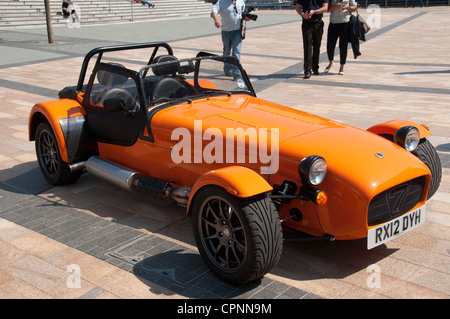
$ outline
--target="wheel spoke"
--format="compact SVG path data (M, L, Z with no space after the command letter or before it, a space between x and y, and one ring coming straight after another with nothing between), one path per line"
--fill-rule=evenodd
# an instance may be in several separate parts
M201 219L207 224L215 229L217 228L217 224L212 222L208 220L204 217Z
M230 247L228 246L226 247L225 248L225 266L229 269L231 268L229 254Z
M221 219L213 209L210 204L209 202L208 204L208 211L211 212L211 213L216 221L217 222Z
M52 148L53 146L53 142L51 137L48 133L45 133L44 135L43 133L43 137L45 145L49 148Z
M42 157L44 158L48 158L49 160L50 156L50 152L48 151L44 151L46 152L41 152Z
M55 160L52 160L51 163L51 172L52 174L56 174L57 170L57 164Z
M58 151L56 142L52 135L47 132L48 131L43 131L40 137L40 145L39 143L41 161L48 175L53 176L57 174L59 166L58 159Z
M237 262L240 263L241 261L236 251L236 248L234 244L230 247L230 248Z
M209 236L205 238L205 240L209 240L218 239L219 237L218 233L216 233L214 234Z
M241 243L238 239L235 239L236 247L241 253L244 252L245 248L245 244Z
M232 231L234 232L232 233L235 233L243 230L243 227L241 226L237 227L233 227Z
M223 246L219 240L219 243L215 250L215 258L218 258L220 249L223 247Z

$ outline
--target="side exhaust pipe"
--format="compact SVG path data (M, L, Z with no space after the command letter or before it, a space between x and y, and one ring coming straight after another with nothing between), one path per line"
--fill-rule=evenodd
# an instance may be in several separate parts
M86 161L84 161L80 162L71 164L68 164L71 172L73 173L74 172L84 169L86 166Z
M188 202L189 197L191 188L187 187L180 187L176 188L170 188L167 193L167 196L171 198L177 202L181 205L186 206Z
M139 173L132 171L102 159L96 156L91 156L86 162L82 162L70 165L71 170L77 170L85 168L90 173L113 184L130 191L136 190L141 191L152 197L161 199L169 197L171 198L181 205L186 205L188 201L191 189L187 187L172 188L168 182L146 177L142 177Z
M151 196L157 198L162 199L168 197L172 198L176 201L181 205L187 205L188 200L190 193L190 187L184 187L172 188L168 182L146 177L142 177L135 181L135 186L137 190L142 191Z
M124 168L104 160L103 160L96 156L92 156L87 160L86 165L86 170L90 173L124 189L131 190L135 180L140 177L136 172L128 170Z

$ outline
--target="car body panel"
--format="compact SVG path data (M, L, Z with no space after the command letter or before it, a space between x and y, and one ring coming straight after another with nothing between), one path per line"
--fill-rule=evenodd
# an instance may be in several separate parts
M197 192L205 186L212 185L220 186L236 197L245 198L264 193L271 194L287 181L295 184L295 194L299 197L280 203L278 212L281 220L287 219L283 225L317 237L331 235L338 239L353 239L366 237L369 229L367 212L371 201L374 197L398 185L420 177L425 177L422 194L414 207L424 205L431 177L429 168L414 155L380 135L393 135L402 126L414 126L419 130L421 139L432 134L426 127L410 121L396 120L382 123L365 130L257 98L250 83L246 83L247 93L239 91L206 96L201 94L194 99L151 103L140 96L139 133L134 141L128 145L97 139L98 156L102 159L138 173L138 175L169 182L173 187L188 187L190 191L187 207L188 213ZM31 111L29 123L30 140L34 140L34 131L39 120L46 119L51 125L57 139L63 161L70 163L65 137L59 121L72 117L85 116L89 120L88 100L82 102L83 94L81 90L75 99L64 99L36 104ZM324 181L316 187L303 186L298 168L301 160L313 154L327 159L328 171ZM267 142L266 151L273 161L276 147L279 157L276 169L271 175L261 170L269 164L260 157L250 162L251 149L261 150L261 141ZM321 206L299 195L305 187L324 191L328 197L328 202ZM204 151L213 140L218 142L215 155L222 154L222 160L205 161ZM181 161L174 160L185 137L189 135L189 157ZM206 89L217 89L216 82L210 79L186 80L192 85L199 85ZM240 142L247 160L242 162L235 156ZM139 94L145 91L144 80L136 79ZM290 219L294 211L299 211L302 218ZM233 161L226 160L231 145ZM142 71L132 73L137 77L143 75ZM254 139L250 134L253 129L257 132ZM100 119L104 110L95 115ZM93 86L94 72L89 85ZM236 133L228 137L229 130ZM121 68L115 65L111 70ZM212 137L220 136L221 141ZM85 60L83 68L88 66ZM84 73L80 80L84 80Z
M34 141L34 133L37 126L42 118L40 115L43 115L52 128L58 143L62 160L68 163L70 162L66 145L64 134L60 125L60 121L64 119L80 116L85 116L86 113L77 100L67 99L60 99L60 100L37 103L31 110L29 118L29 140Z
M311 152L318 154L327 159L328 169L327 176L319 188L326 192L329 199L326 205L320 205L315 207L324 233L333 235L337 239L352 239L365 237L368 231L367 220L367 214L357 213L363 211L367 212L370 200L376 195L399 184L420 176L426 176L427 182L431 179L429 168L410 153L391 142L369 132L348 126L341 126L311 132L282 143L280 149L284 150L280 154L280 158L302 158ZM426 189L420 201L421 206L426 202ZM288 165L280 160L280 168ZM377 157L375 153L383 154L384 158ZM293 167L291 174L295 172Z
M422 125L418 125L418 124L411 121L405 120L393 120L377 124L367 129L369 131L375 134L380 135L386 134L384 135L394 135L396 131L400 128L404 126L412 126L416 127L419 131L421 139L427 137L431 135L431 132L427 128Z
M273 188L264 178L253 170L242 166L228 166L217 169L208 171L199 177L193 186L187 207L187 212L189 212L190 205L198 190L205 186L211 185L215 185L223 188L233 195L242 198L246 198L271 191Z

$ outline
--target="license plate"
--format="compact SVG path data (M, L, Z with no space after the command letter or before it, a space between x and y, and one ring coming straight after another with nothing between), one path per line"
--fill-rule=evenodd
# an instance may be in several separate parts
M368 230L367 245L367 249L371 249L389 241L417 227L425 222L425 217L426 209L425 205L414 210L395 219L389 221L378 226L372 228Z

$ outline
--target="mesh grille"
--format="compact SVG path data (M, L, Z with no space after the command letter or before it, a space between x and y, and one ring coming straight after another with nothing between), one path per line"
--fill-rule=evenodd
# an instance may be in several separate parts
M420 177L393 187L375 196L370 203L368 211L368 225L371 226L379 224L395 218L411 210L420 200L423 190L425 182L425 177Z

